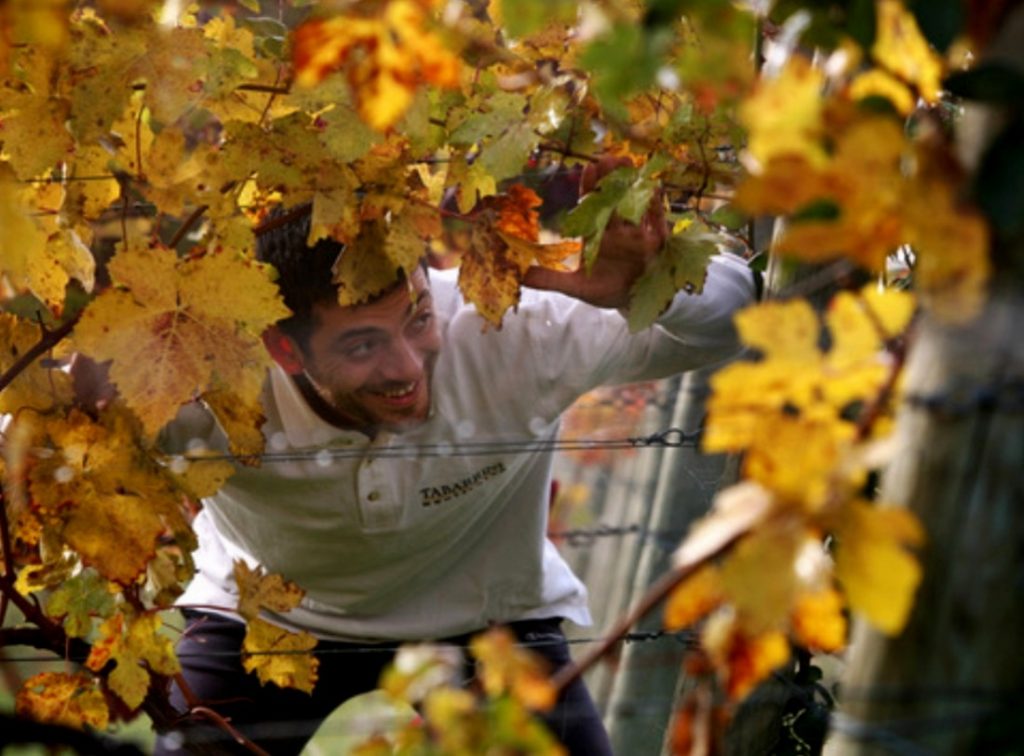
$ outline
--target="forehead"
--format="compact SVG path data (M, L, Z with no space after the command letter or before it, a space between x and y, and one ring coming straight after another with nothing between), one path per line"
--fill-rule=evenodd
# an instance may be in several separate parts
M425 272L418 267L407 281L403 281L381 296L366 303L349 306L341 306L337 302L319 303L313 307L314 321L313 338L324 337L333 338L351 330L367 328L380 328L387 329L400 327L409 315L430 291L429 281Z

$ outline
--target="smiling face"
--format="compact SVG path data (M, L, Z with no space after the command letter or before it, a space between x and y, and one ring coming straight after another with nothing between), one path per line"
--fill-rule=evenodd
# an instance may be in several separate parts
M314 326L304 349L278 331L267 342L273 357L306 389L315 392L314 407L331 422L342 427L372 432L378 429L400 431L425 420L429 414L431 376L441 344L426 273L418 269L410 278L411 287L400 285L380 298L367 304L343 307L335 303L317 304L313 311Z

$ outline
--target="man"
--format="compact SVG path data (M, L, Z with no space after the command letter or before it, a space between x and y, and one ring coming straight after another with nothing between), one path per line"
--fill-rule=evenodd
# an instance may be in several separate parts
M545 537L551 458L543 449L557 437L559 416L577 397L598 385L663 377L726 358L737 348L730 315L754 296L753 278L742 260L725 254L714 259L702 296L679 295L654 328L631 335L621 314L631 285L664 240L665 221L657 208L638 226L613 219L592 274L530 270L525 283L540 290L526 290L517 313L508 315L501 330L483 330L481 317L460 299L452 274L418 270L373 301L352 307L339 307L330 271L342 249L327 239L307 250L308 217L261 236L258 255L278 268L284 300L295 314L268 331L264 340L276 363L265 393L267 457L259 468L241 468L204 507L194 525L200 541L197 576L179 603L193 607L179 652L190 694L231 720L233 726L271 753L296 753L330 711L349 697L373 689L397 642L464 639L494 624L507 624L521 640L532 641L556 668L570 661L560 621L590 624L585 589ZM299 608L266 618L282 626L309 631L323 640L319 681L313 696L260 683L242 671L238 653L245 628L231 613L238 601L231 567L237 558L284 576L307 591ZM573 754L611 753L597 712L581 682L567 690L547 723ZM213 443L218 430L206 419L204 427L178 423L179 443ZM158 753L173 753L182 736L162 737ZM192 730L184 736L197 743L205 734ZM180 689L174 701L186 707Z

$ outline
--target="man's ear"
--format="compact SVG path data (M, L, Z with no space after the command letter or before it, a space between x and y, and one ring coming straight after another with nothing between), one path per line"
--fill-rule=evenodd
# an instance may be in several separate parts
M273 359L290 375L296 375L304 372L304 365L302 353L292 338L284 333L277 325L266 328L262 336L263 343Z

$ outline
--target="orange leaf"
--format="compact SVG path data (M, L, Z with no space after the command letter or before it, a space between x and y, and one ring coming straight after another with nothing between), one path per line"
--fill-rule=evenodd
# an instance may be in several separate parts
M102 732L108 726L109 714L105 698L94 680L85 675L54 672L45 672L34 675L25 682L15 699L15 709L17 716L41 722L79 728L88 727Z
M705 565L680 584L669 597L665 609L664 625L666 629L673 631L688 627L696 622L721 604L723 597L721 579L718 569L712 565Z
M727 695L734 700L742 699L774 670L786 662L790 656L790 649L784 633L772 631L752 635L746 632L739 624L733 612L720 612L710 618L702 635L702 642L723 678Z
M792 615L792 627L797 642L810 649L819 650L828 652L840 650L846 643L847 622L842 612L842 601L838 592L830 588L822 591L800 593L796 599Z
M529 241L537 241L539 234L539 216L536 210L542 203L540 197L531 189L520 184L513 184L504 194L486 198L480 202L482 208L492 208L497 211L498 217L494 225L496 229L508 235Z
M314 19L300 25L294 33L292 48L297 82L304 86L313 86L333 71L343 70L356 98L358 111L365 121L378 130L385 131L396 123L411 104L416 87L422 84L450 87L458 86L461 66L460 59L445 48L440 39L428 29L429 3L412 0L393 0L383 4L369 4L372 14L360 15L356 12L327 19Z

